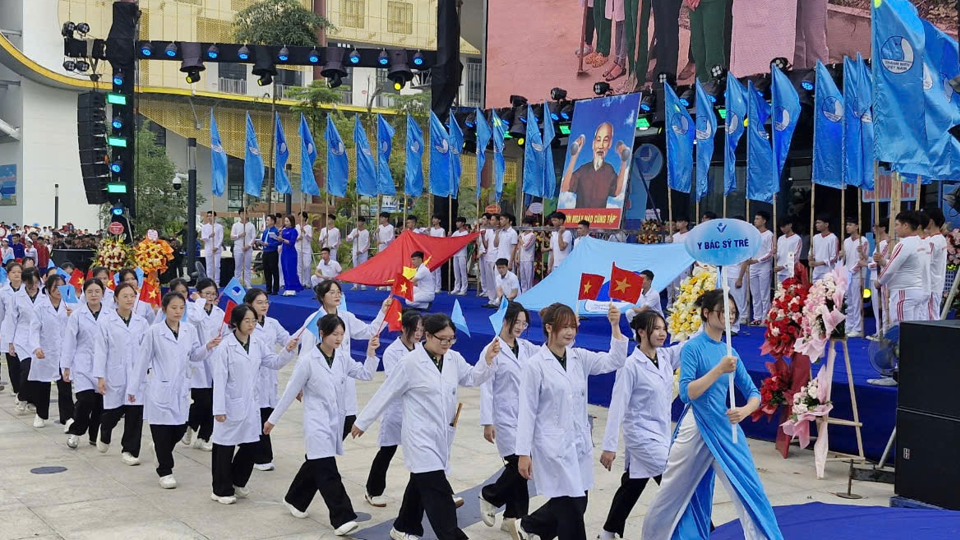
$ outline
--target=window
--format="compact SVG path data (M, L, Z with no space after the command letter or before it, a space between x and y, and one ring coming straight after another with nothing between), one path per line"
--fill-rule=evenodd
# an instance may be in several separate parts
M394 1L387 1L387 31L392 33L409 34L413 34L413 17L414 11L413 4L408 2Z
M289 87L292 86L302 86L302 82L303 74L301 70L278 69L275 81L278 84Z
M224 79L239 80L247 80L247 66L244 64L222 62L224 63L218 63L219 77Z
M340 0L341 4L341 18L340 23L342 26L361 29L364 28L365 13L364 0Z
M481 103L482 84L483 80L482 73L482 64L479 59L467 58L466 73L466 78L465 82L466 90L465 100L467 106L479 107Z

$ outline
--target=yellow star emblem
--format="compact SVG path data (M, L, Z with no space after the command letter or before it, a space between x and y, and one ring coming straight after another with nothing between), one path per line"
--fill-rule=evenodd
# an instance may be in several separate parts
M400 291L405 294L407 291L407 287L406 283L401 283Z
M624 292L630 289L630 285L626 279L622 279L614 283L616 284L615 291L618 292Z
M157 291L155 290L150 290L149 293L149 297L152 299L157 297Z
M83 276L79 277L78 282L81 285L81 287L85 280Z
M584 292L589 292L592 287L592 283L588 282L584 284L583 289Z
M407 266L403 267L403 276L407 279L411 279L416 275L417 269L410 267L405 267Z

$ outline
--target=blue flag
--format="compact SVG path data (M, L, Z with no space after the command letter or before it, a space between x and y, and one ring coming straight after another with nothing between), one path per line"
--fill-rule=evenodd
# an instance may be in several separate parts
M792 140L801 112L801 107L797 91L788 78L777 66L771 66L772 78L772 109L773 113L772 134L773 150L776 164L775 179L778 193L781 178Z
M861 97L859 93L863 87L859 80L861 75L856 61L844 56L844 78L842 91L844 99L844 114L842 123L843 133L843 178L844 184L858 187L862 185L864 174L862 169L864 165L863 158L861 119L864 109L863 99L869 96Z
M304 328L309 332L314 335L318 343L322 340L319 334L318 322L322 317L326 311L322 310L323 309L317 311L312 315L308 319L304 324Z
M65 281L69 281L71 275L61 268L57 266L57 275L61 276ZM4 275L6 274L4 270ZM117 273L117 277L118 279L118 275Z
M697 180L696 191L696 201L701 200L708 190L709 180L709 171L715 148L715 134L717 127L717 122L712 103L707 96L698 79L695 84L696 88L696 173Z
M670 189L690 194L693 170L693 151L695 132L694 124L686 108L681 105L673 88L666 82L664 83L665 99L667 163L667 173L668 185Z
M948 81L958 74L958 53L957 42L938 28L927 21L923 21L925 35L924 82L926 113L926 127L931 165L928 176L934 179L953 179L960 175L960 144L947 130L960 123L960 99L950 86Z
M327 171L326 188L330 195L337 197L346 197L347 181L349 173L349 163L345 145L330 115L328 113L325 135L327 146Z
M875 160L874 143L874 128L872 107L874 94L873 78L870 68L858 52L857 59L857 65L858 75L856 79L860 88L857 92L860 104L863 108L860 117L861 140L863 165L863 177L861 185L862 189L872 190L875 188L874 169L873 165Z
M246 147L244 169L244 192L248 195L259 198L261 194L265 171L262 157L259 148L255 131L249 112L246 113Z
M747 156L746 193L747 199L768 202L772 202L774 194L778 192L779 182L775 181L775 172L773 151L765 126L765 121L768 116L767 111L767 105L754 89L752 81L749 81L747 91L748 112L747 133Z
M490 125L485 116L483 111L479 109L475 109L476 121L477 151L476 159L477 163L476 175L477 181L477 198L480 199L481 195L481 187L482 171L484 167L486 158L486 150L493 136Z
M822 63L818 61L816 68L816 79L814 113L814 134L812 176L813 183L839 189L842 188L842 170L843 158L842 151L844 103L843 98L830 74Z
M355 117L354 135L357 167L356 189L358 196L377 197L377 174L376 167L367 136L359 118L359 113Z
M491 110L492 118L493 143L494 159L494 173L495 195L496 202L499 203L501 199L503 190L505 171L505 160L503 155L506 127L495 110Z
M745 131L744 120L747 116L746 91L738 80L728 71L725 95L725 101L727 109L725 125L724 174L723 178L724 186L723 195L728 195L736 189L736 159L735 152L740 139Z
M378 155L377 178L377 190L379 195L397 196L396 188L389 165L389 161L392 153L392 139L395 133L394 128L379 114L377 115L378 131L377 145Z
M555 131L553 121L549 113L549 107L546 101L544 107L543 150L543 170L544 174L543 189L543 195L544 199L554 199L556 195L557 180L556 173L556 166L552 147L552 143L555 138Z
M238 279L235 277L228 282L222 293L238 305L243 304L246 291Z
M137 278L138 283L137 287L139 288L142 287L145 275L144 271L139 265L133 269Z
M455 299L455 303L451 315L451 320L456 328L463 332L469 337L471 336L467 323L458 299Z
M5 284L9 282L9 280L7 272L5 268L1 267L0 268L0 284ZM70 285L71 289L74 287Z
M464 146L464 135L456 119L455 115L451 112L449 116L450 165L451 171L451 197L456 200L459 194L462 171L461 153Z
M211 154L211 187L213 196L223 197L226 188L228 161L228 157L222 145L217 123L212 108L210 112Z
M338 309L347 310L348 310L347 305L346 299L346 295L345 294L341 294L341 300L339 306L338 304Z
M299 129L299 133L301 140L301 192L306 195L319 196L320 192L314 172L313 167L317 157L317 152L314 140L304 115L301 113Z
M56 268L56 265L52 259L51 258L48 262L47 269Z
M405 156L405 171L404 188L405 196L409 196L415 198L419 197L423 194L424 182L423 163L422 159L424 150L424 142L422 129L409 113L407 116L407 130Z
M505 318L508 305L508 301L506 297L503 297L501 302L497 311L489 317L489 319L494 330L495 335L499 335L502 330L503 323Z
M286 170L286 165L289 158L289 149L285 139L285 135L279 113L276 113L275 122L275 135L276 149L274 172L275 177L274 182L274 186L276 191L281 194L292 194L292 190Z
M536 197L543 197L543 144L537 119L533 111L533 106L529 104L526 108L526 131L524 148L523 179L522 189L523 193Z
M57 287L61 294L63 301L69 304L78 304L79 300L77 296L75 286L68 284Z
M925 116L925 101L917 98L924 93L923 60L925 54L924 31L922 23L913 4L907 0L874 0L871 5L874 94L874 105L873 110L875 159L887 162L899 167L905 165L928 166L928 138Z
M451 195L450 168L450 143L447 131L435 113L431 111L430 116L430 168L429 189L431 194L435 196L446 197Z

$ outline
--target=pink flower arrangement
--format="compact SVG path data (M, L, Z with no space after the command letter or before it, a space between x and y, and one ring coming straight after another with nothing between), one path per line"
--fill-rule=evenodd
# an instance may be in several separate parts
M791 414L788 420L781 425L784 432L793 438L799 438L800 448L806 448L810 441L810 433L809 422L820 417L827 415L833 408L833 403L827 398L832 377L826 372L826 367L822 367L815 378L793 395Z
M947 265L949 270L957 270L960 266L960 229L955 229L946 234L947 248Z
M843 325L845 318L843 314L844 298L847 286L847 270L843 265L837 265L833 270L811 286L804 302L801 325L802 335L795 343L793 351L807 356L815 363L823 354L825 345L831 337L841 337L846 334Z

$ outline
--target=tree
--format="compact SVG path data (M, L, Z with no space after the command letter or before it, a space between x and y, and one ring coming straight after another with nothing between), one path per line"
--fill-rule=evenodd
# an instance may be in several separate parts
M319 46L319 33L326 29L332 29L333 25L323 16L305 8L295 0L262 0L237 13L234 24L234 36L237 41L243 43L264 45Z
M187 220L187 204L186 189L175 190L172 181L177 172L174 163L167 155L166 148L157 143L156 136L149 128L149 121L136 132L136 156L134 190L137 214L133 226L137 236L144 236L147 230L154 229L162 236L175 236ZM196 200L199 207L205 200L199 193Z

